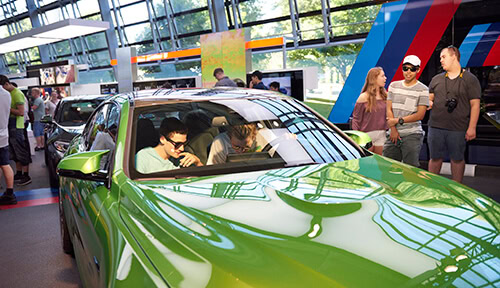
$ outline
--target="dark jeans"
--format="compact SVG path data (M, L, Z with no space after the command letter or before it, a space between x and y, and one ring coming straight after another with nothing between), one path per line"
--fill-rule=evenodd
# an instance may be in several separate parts
M398 161L402 161L403 163L418 167L420 166L419 159L420 152L423 142L424 134L411 134L406 136L401 136L401 143L399 147L395 144L388 137L384 145L383 152L383 156L391 158Z

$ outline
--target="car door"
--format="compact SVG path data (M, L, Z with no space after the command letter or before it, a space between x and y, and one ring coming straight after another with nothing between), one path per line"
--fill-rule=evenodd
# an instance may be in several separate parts
M95 229L95 224L101 208L104 202L109 197L109 190L105 181L96 181L75 179L71 178L69 182L71 194L70 196L71 200L75 231L74 232L73 242L76 259L77 259L82 281L86 287L101 287L105 286L105 276L107 273L101 262L104 257L100 238ZM117 106L112 103L107 103L97 109L89 121L82 134L78 148L78 152L90 151L91 147L100 133L107 133L107 129L111 126L108 115L113 110L116 115ZM109 165L103 165L104 169L99 172L108 173Z

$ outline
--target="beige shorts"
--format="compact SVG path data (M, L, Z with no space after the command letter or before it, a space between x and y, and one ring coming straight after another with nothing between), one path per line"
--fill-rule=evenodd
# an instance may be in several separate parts
M386 131L384 130L373 130L375 131L366 132L371 138L373 146L384 146L384 144L386 140Z

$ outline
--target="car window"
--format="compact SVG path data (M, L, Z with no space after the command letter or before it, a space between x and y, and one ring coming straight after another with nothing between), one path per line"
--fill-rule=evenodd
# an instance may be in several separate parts
M148 174L181 177L223 174L223 173L253 171L320 163L328 163L359 158L363 155L361 150L339 135L329 124L318 118L309 110L296 101L288 99L239 99L180 103L137 108L134 112L134 124L132 136L131 163L130 167L134 167L133 176L142 177Z
M85 128L83 135L84 138L85 148L86 151L90 150L95 139L98 133L104 131L106 127L106 121L108 114L110 106L111 105L107 104L98 108L98 109L92 117Z
M57 115L56 116L56 121L60 124L64 126L79 126L85 124L88 119L93 112L100 103L100 101L96 100L90 101L66 101L62 103Z

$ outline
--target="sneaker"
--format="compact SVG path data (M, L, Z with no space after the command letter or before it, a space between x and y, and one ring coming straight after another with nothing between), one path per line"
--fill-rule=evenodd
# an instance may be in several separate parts
M15 195L14 194L10 195L4 194L1 196L0 197L0 205L10 205L17 204L17 199Z
M38 151L44 150L44 147L34 147L36 148L33 150Z
M31 183L32 181L30 176L24 176L23 174L23 178L17 183L19 186L23 186Z
M14 177L14 182L16 182L16 183L22 180L20 179L23 179L23 175L21 174L15 174Z

